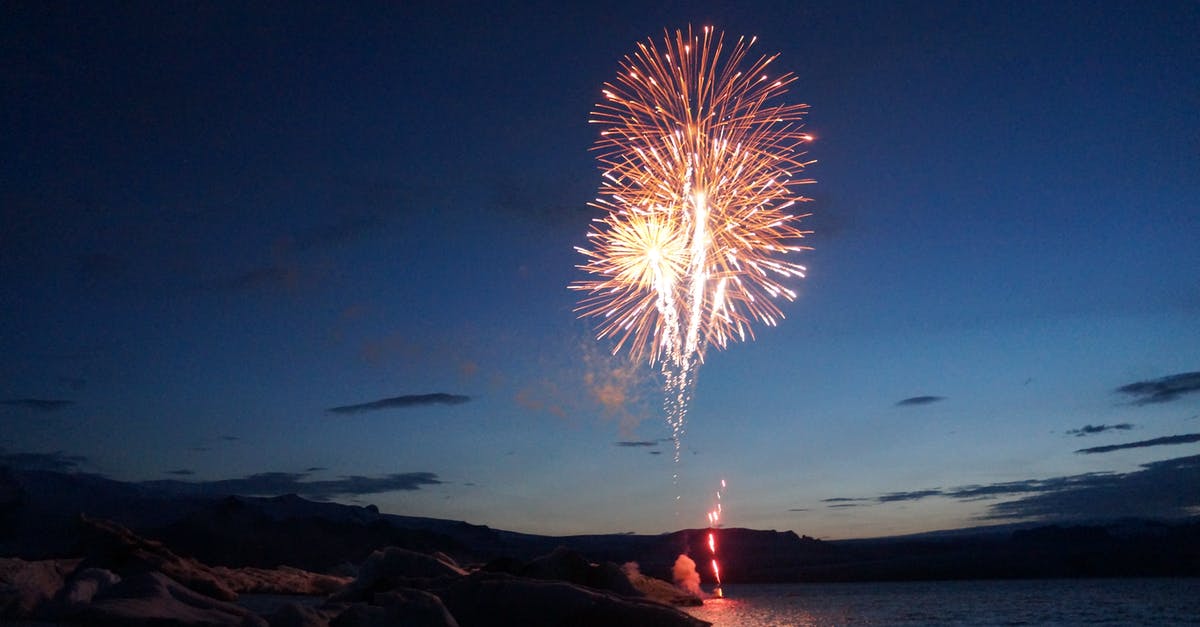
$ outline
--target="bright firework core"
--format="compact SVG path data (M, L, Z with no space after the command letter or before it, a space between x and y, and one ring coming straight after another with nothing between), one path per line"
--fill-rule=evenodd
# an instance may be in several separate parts
M590 121L603 127L596 148L603 173L599 196L591 205L606 212L591 226L589 247L577 248L588 260L580 267L594 276L570 286L586 293L578 309L582 316L599 318L598 339L613 339L615 353L626 347L633 358L661 364L666 391L665 408L678 462L683 425L698 363L703 361L706 348L754 338L752 322L774 326L783 316L775 299L794 300L797 294L784 283L804 276L805 268L787 257L807 248L798 243L807 232L797 226L803 215L788 213L797 202L807 201L794 188L813 181L796 177L805 168L803 145L812 139L801 130L805 104L786 105L774 102L796 78L791 73L772 75L767 71L777 55L748 62L745 57L755 40L741 38L728 50L723 36L707 27L700 33L678 31L664 35L661 49L652 39L638 44L638 51L624 58L616 82L607 83Z

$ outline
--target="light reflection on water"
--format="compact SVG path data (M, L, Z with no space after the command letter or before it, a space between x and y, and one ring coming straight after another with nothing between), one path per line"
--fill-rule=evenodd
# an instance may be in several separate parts
M725 584L723 598L707 598L703 607L685 609L692 615L713 623L715 627L809 627L886 625L1200 625L1200 579L1105 579L1101 580L1054 580L738 585Z

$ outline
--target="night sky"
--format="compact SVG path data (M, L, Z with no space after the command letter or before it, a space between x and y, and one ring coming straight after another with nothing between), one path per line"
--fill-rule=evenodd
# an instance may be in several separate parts
M1024 520L1133 515L1172 517L1200 513L1200 9L1196 2L740 3L527 3L515 8L421 1L394 3L3 3L0 25L0 463L95 473L126 481L176 481L180 489L302 495L537 533L648 532L703 526L713 489L725 478L727 524L835 538L874 536ZM654 369L609 355L573 311L579 293L570 292L599 181L588 115L636 42L689 24L760 37L755 49L799 77L786 99L809 104L810 158L808 275L778 328L759 328L757 341L709 353L699 375L679 465L674 465Z

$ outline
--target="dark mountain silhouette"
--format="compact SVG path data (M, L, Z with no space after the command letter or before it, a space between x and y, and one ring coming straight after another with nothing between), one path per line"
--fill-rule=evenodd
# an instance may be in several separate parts
M318 572L335 572L363 560L371 551L391 545L423 553L442 552L465 564L480 564L499 559L528 561L564 546L599 562L639 562L644 573L669 579L671 565L681 552L696 559L703 580L710 581L708 529L691 529L656 535L612 534L545 536L493 529L464 522L384 514L374 508L310 501L300 497L180 496L143 484L124 483L89 474L0 469L0 555L36 559L71 556L79 544L79 515L113 520L180 553L215 566L260 567L292 566ZM877 539L822 541L790 532L729 528L715 531L723 578L727 582L782 582L1120 576L1200 576L1200 518L1169 521L1131 519L1051 524L1026 523Z
M272 568L285 565L316 572L329 572L344 564L358 564L377 548L393 546L423 553L443 552L463 555L470 552L467 547L445 535L422 529L406 529L392 525L372 506L348 509L335 515L320 515L295 505L331 505L324 503L311 503L293 494L266 499L260 499L232 496L220 499L182 519L161 527L144 529L147 534L180 552L215 566ZM292 515L280 515L290 510Z

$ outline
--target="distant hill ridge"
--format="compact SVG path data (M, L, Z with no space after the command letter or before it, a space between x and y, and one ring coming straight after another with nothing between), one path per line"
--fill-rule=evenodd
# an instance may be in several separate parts
M707 529L689 529L657 535L613 534L546 536L494 529L466 522L380 513L376 507L311 501L295 495L257 497L180 494L173 482L127 483L89 474L0 469L0 555L33 559L71 556L79 541L78 516L110 519L213 566L258 567L292 566L314 571L336 573L382 547L395 546L425 553L442 552L465 564L481 564L501 557L526 561L563 545L598 561L639 562L643 572L670 579L670 567L678 554L707 555ZM1024 523L894 537L824 542L791 532L728 528L719 530L723 578L730 582L781 582L1103 576L1200 576L1200 517L1179 521L1132 519L1047 524Z

